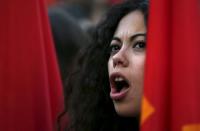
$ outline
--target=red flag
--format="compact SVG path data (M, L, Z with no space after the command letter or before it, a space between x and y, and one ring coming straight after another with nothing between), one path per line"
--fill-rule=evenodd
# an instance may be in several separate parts
M61 82L60 78L53 45L49 27L48 18L46 12L46 7L43 0L0 0L0 12L1 16L0 27L0 77L0 131L51 131L55 129L57 116L62 110L63 106L63 102Z
M48 6L52 6L50 5L56 4L57 0L44 0L46 1Z
M150 0L150 13L148 27L148 33L147 44L148 42L145 80L144 95L142 110L142 117L141 130L144 131L200 131L200 59L200 2L197 0Z

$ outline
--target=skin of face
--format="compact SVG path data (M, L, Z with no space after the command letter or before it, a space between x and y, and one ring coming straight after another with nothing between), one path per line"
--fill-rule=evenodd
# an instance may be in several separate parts
M112 40L110 44L110 57L108 61L108 68L110 80L110 86L111 90L110 94L112 101L113 99L114 107L118 115L126 117L134 117L139 115L140 113L141 99L143 90L144 72L144 68L146 53L145 49L146 41L146 27L144 19L144 16L142 12L138 10L134 11L133 11L126 15L121 19L115 32ZM129 85L129 87L124 89L120 95L120 93L116 93L114 85L112 83L113 76L122 76L128 81Z

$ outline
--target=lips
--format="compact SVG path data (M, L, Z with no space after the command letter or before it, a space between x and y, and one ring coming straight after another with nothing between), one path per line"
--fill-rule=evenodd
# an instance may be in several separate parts
M129 86L129 82L122 74L118 73L113 73L112 75L111 73L110 80L110 85L111 89L110 96L113 100L118 100L123 99L126 95L128 91L130 84Z

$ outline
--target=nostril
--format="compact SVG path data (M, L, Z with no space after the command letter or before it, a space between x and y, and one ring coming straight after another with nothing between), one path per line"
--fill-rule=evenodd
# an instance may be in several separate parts
M127 62L126 58L122 57L124 58L117 57L113 57L113 67L115 68L117 66L127 66L128 60Z
M122 60L118 57L113 56L113 66L116 67L118 65L122 64Z

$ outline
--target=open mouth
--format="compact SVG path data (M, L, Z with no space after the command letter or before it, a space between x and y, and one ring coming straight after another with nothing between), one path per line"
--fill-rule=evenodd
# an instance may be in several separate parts
M118 93L128 88L129 88L129 83L127 79L124 79L126 78L120 75L114 75L112 76L111 77L111 89L113 93Z

